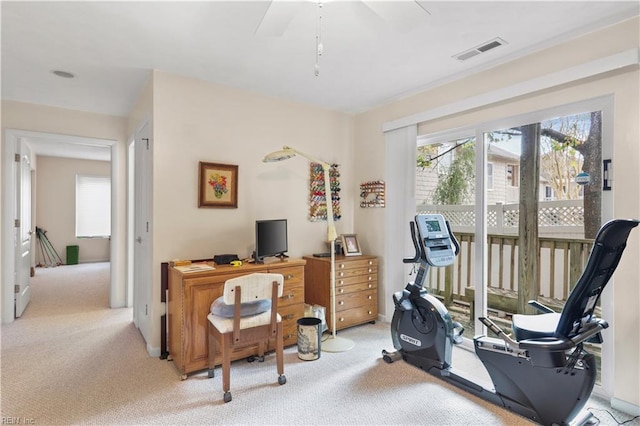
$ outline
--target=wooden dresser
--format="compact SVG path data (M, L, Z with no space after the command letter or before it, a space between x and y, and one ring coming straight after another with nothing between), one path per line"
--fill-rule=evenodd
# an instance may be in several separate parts
M301 259L289 259L282 261L278 260L263 264L244 264L238 268L228 265L217 265L215 270L183 273L169 266L168 287L168 345L169 355L182 375L181 379L186 379L188 373L208 368L208 315L211 303L222 294L225 281L231 278L258 272L281 273L284 277L283 295L278 301L278 311L283 319L284 339L285 346L297 344L297 319L304 317L304 269L305 261ZM232 361L257 354L257 346L252 346L235 351L232 356ZM216 354L216 365L221 365L221 354ZM275 349L275 342L270 342L270 349Z
M378 260L375 256L362 255L358 256L336 256L335 266L336 272L336 330L368 322L373 322L377 319L378 279L377 272ZM332 320L331 315L331 285L330 281L331 259L305 256L306 263L305 270L305 302L309 304L317 304L325 307L327 323L331 331Z

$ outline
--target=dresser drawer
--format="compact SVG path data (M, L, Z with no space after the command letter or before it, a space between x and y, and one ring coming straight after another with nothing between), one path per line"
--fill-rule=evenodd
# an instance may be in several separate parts
M336 277L336 288L338 289L342 287L355 285L356 284L362 284L365 286L361 288L366 290L367 284L371 284L375 288L377 285L377 273L370 273L372 274L359 275L355 276L343 277ZM368 287L369 288L373 287Z
M278 307L282 307L294 304L304 305L304 283L301 281L297 283L289 283L285 282L282 296L278 299Z
M304 304L299 305L292 305L278 308L278 312L282 318L283 326L284 345L286 346L297 343L297 320L304 316Z
M372 290L362 291L342 294L336 296L336 310L337 312L350 309L357 307L368 305L377 305L377 288Z
M376 306L363 306L337 313L336 320L336 328L341 329L366 322L375 321L377 318L377 310Z
M365 277L365 276L377 274L377 268L373 267L367 267L369 268L364 268L348 269L344 270L336 271L336 283L338 280L351 278L358 277Z
M361 259L355 260L345 259L343 260L337 260L335 266L336 272L341 270L354 269L365 269L369 267L376 269L377 267L377 259Z
M340 286L336 285L336 295L338 296L346 294L364 291L369 290L375 290L377 287L377 279L376 281L362 282L351 285L345 286Z
M284 279L285 287L290 284L304 283L304 268L300 267L286 267L284 268L270 268L268 273L275 273L282 274Z

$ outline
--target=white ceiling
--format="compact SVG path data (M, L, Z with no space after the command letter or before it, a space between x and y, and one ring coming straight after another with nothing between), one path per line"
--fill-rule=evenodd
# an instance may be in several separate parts
M128 115L152 69L156 69L349 113L361 112L434 86L487 68L639 14L640 1L508 1L490 2L338 1L323 2L321 28L324 53L319 59L320 75L314 76L318 3L313 1L285 2L281 1L113 2L2 2L2 98L120 116ZM452 57L497 37L508 43L463 62ZM51 70L63 70L77 74L75 79L65 79L52 75Z

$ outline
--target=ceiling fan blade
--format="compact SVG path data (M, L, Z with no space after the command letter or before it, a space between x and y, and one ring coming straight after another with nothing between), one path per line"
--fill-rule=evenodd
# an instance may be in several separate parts
M424 4L424 1L387 1L361 0L365 5L377 15L388 23L397 30L401 32L406 32L425 22L431 14Z
M269 4L259 24L255 31L256 36L257 35L277 37L282 36L294 17L305 4L305 2L295 1L282 1L272 0Z

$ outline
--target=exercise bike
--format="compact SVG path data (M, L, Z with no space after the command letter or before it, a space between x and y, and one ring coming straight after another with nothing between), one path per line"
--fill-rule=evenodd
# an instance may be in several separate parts
M623 252L630 232L640 221L620 219L611 221L602 226L596 237L585 269L569 296L561 313L557 313L536 301L528 302L543 313L538 315L513 315L512 338L486 316L478 319L500 338L495 338L482 335L474 337L475 353L484 365L492 381L493 389L488 389L466 378L451 366L452 346L462 342L463 327L453 320L443 304L423 288L429 267L444 267L452 264L460 249L459 245L448 224L440 214L420 214L409 224L416 253L413 259L404 259L404 263L420 263L414 282L410 282L404 290L394 294L395 310L391 325L391 335L395 351L383 351L383 359L389 363L401 359L468 392L538 423L546 425L581 424L598 424L599 420L588 411L582 412L595 383L597 368L594 356L584 349L583 342L602 342L601 331L609 326L607 322L593 315L602 291L616 268Z

